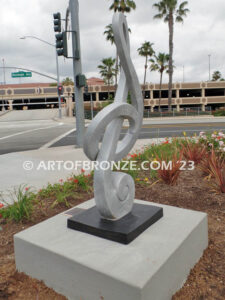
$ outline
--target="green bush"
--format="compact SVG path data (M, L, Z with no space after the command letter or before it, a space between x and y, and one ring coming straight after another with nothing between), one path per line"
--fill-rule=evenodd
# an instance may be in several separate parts
M29 220L31 216L32 210L33 212L33 201L35 197L34 193L31 190L31 189L25 186L20 186L19 188L14 190L11 194L11 199L13 203L14 204L10 204L4 200L1 201L6 205L6 206L1 209L0 208L0 213L3 219L14 220L12 221L19 222L25 220Z
M213 112L213 115L217 117L224 116L225 116L225 109L221 109L219 110L215 110L217 111Z

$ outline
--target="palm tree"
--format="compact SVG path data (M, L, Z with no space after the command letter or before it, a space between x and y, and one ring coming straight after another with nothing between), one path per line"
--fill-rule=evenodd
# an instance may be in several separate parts
M105 27L105 30L103 34L106 35L106 40L110 42L112 46L114 43L115 45L114 35L112 27L112 24L110 24ZM119 67L118 69L119 60L117 50L116 53L116 65L115 80L115 84L117 88L118 77Z
M213 75L212 76L212 81L224 81L224 78L223 80L222 75L220 71L214 71Z
M112 24L110 24L106 26L105 29L104 33L102 34L106 35L106 40L111 42L111 46L112 45L115 43L113 30L112 28Z
M166 71L168 72L169 67L168 62L169 64L169 55L164 53L158 53L157 57L156 54L153 60L152 58L150 61L152 63L150 67L150 70L153 71L158 71L160 74L160 81L159 98L159 112L161 108L161 98L162 84L162 80L164 71Z
M101 62L102 64L98 66L99 72L101 76L104 80L108 87L108 100L110 96L109 89L110 91L110 84L113 83L113 77L115 76L116 70L114 67L116 59L110 57L108 58L103 58Z
M110 24L105 27L105 30L103 34L106 35L106 40L110 42L112 46L114 44L115 44L113 29L112 28L112 24ZM119 67L119 60L118 53L116 50L116 67L115 82L116 88L117 86L118 79ZM131 29L129 28L128 27L128 32L131 33Z
M74 85L74 83L72 79L68 77L67 77L62 81L62 85L69 86L70 85Z
M169 110L171 110L172 100L172 92L173 70L173 47L174 25L174 21L183 23L183 18L187 16L189 9L185 8L189 1L185 1L178 5L178 0L162 0L158 3L156 3L152 6L158 9L158 14L153 17L156 19L164 19L164 22L168 23L169 29L169 82L168 87L169 91L168 102L168 106Z
M111 6L110 5L110 10L114 10L114 12L119 11L123 13L128 12L128 13L131 12L132 8L134 10L136 9L136 5L134 1L130 0L114 0Z
M152 47L153 45L154 44L146 41L145 41L138 50L137 49L139 55L145 57L144 75L144 79L143 86L144 84L143 91L143 96L145 99L145 88L146 80L146 76L148 65L148 58L153 56L155 52Z

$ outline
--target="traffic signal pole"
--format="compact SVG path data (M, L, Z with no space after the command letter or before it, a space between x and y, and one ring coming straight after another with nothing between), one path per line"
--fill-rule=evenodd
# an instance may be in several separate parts
M59 119L63 118L62 117L62 112L61 99L61 95L59 91L60 82L59 71L58 50L57 52L58 47L57 43L57 37L56 39L55 49L56 51L56 60L57 78L57 85L58 101L59 115ZM58 13L53 14L54 20L54 31L60 33L61 31L61 15L58 11Z
M58 98L59 114L59 119L63 118L62 117L62 108L61 101L61 97L59 93L60 80L59 75L59 64L58 60L57 47L56 49L56 61L57 77L57 90Z
M84 107L83 94L82 87L78 84L77 83L77 79L82 72L81 58L80 41L79 18L79 5L78 0L70 0L69 4L69 8L71 16L71 31L73 32L72 37L73 58L74 80L75 97L76 119L76 134L77 138L76 143L78 147L83 147L83 140L85 131L84 114Z

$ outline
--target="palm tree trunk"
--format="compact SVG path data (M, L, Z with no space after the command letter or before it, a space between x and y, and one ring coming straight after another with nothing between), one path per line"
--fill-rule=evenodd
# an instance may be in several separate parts
M144 75L144 79L143 86L144 84L143 89L143 99L145 99L145 88L146 80L147 68L147 64L148 56L146 56L145 68Z
M110 80L108 78L108 101L110 97L109 98L110 94Z
M171 10L169 14L169 76L168 93L168 108L170 112L172 109L172 90L173 72L173 40L174 26L174 22L173 11Z
M161 72L160 75L160 83L159 98L159 113L161 110L161 101L162 87L162 82L163 72Z

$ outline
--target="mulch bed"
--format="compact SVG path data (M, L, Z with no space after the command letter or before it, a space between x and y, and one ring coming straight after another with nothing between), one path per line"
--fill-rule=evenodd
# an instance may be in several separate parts
M178 180L178 184L174 186L169 186L160 182L152 186L150 184L136 183L136 198L148 201L189 209L205 212L208 214L209 232L209 246L200 260L192 270L184 286L173 296L173 300L202 300L209 299L216 300L225 299L225 219L224 215L225 211L225 194L217 194L213 191L208 182L204 180L200 170L197 169L193 171L186 171L182 173ZM51 209L52 199L47 199L45 203L36 210L33 216L32 221L21 224L9 223L4 224L0 222L2 229L0 232L0 299L4 299L17 300L21 299L26 300L64 300L66 298L56 293L51 289L47 288L42 282L32 279L24 274L16 272L15 265L13 243L13 235L18 232L25 229L67 209L63 204ZM81 198L77 199L70 199L71 206L74 206L93 197L94 194L80 191Z

